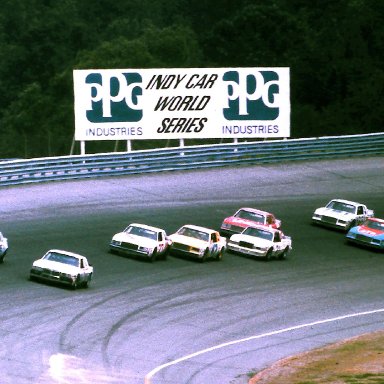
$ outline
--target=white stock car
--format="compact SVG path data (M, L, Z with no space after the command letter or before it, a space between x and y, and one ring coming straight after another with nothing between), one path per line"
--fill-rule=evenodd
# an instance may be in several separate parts
M218 261L222 260L223 254L225 250L226 242L225 240L221 238L219 232L215 230L195 225L184 225L175 233L170 236L171 242L170 253L178 255L191 257L197 259L201 262L203 262L210 258Z
M367 208L366 205L356 202L340 199L333 199L324 207L316 209L312 217L312 223L340 229L346 231L355 226L362 224L366 219L374 216L374 211Z
M166 259L169 249L170 241L164 230L156 227L135 223L131 223L124 231L114 235L110 243L110 251L113 253L120 253L128 255L142 257L152 262L159 258Z
M268 262L272 257L276 257L282 260L286 259L289 253L292 249L292 242L291 237L285 236L281 230L258 225L256 226L251 226L247 228L241 233L232 235L227 243L227 247L228 251L248 256L265 258Z
M0 233L0 263L3 263L4 259L5 256L8 250L8 240L6 237L5 238L1 232Z
M34 261L30 273L30 280L43 280L68 285L75 289L78 287L88 287L88 285L91 281L93 273L93 267L88 262L86 257L78 254L56 249L51 249L41 258Z

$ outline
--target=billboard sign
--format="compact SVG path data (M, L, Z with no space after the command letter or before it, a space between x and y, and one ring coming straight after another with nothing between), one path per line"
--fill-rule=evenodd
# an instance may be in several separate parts
M79 141L147 139L214 138L281 138L290 136L290 85L289 68L207 68L163 69L119 69L97 70L74 70L75 130L75 139Z

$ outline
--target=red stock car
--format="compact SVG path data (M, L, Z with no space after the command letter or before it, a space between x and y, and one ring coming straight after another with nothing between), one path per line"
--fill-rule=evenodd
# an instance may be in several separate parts
M234 234L240 233L249 226L256 224L278 229L281 227L281 221L275 218L275 216L271 213L256 209L252 208L240 208L235 214L229 217L225 218L221 226L220 231L220 235L229 237Z

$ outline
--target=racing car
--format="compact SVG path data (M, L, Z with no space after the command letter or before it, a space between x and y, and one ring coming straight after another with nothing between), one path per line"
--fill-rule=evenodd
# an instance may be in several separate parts
M226 245L226 241L220 237L219 231L195 225L184 225L175 233L169 236L171 241L170 254L192 257L203 263L208 259L213 259L218 261L222 260Z
M341 199L333 199L324 207L317 208L312 217L312 223L315 224L331 227L345 231L346 231L355 226L362 224L366 219L374 216L374 210L368 209L366 205L357 202Z
M143 224L136 223L132 223L121 232L114 235L109 245L111 253L118 253L133 256L141 257L151 262L161 258L166 260L169 249L170 241L166 233L163 229Z
M39 259L34 261L30 273L30 280L40 280L68 285L72 288L75 289L81 286L87 288L92 279L93 267L88 262L86 257L75 253L57 249L52 249L45 253L44 256Z
M1 232L0 233L0 263L3 263L5 256L8 250L8 240L6 237L5 238Z
M258 257L262 258L268 262L273 256L282 260L286 259L292 248L292 240L290 236L287 236L279 229L257 225L248 227L241 233L232 235L227 243L227 248L229 252L236 253L247 256Z
M274 215L271 213L257 209L244 207L239 209L231 216L224 219L221 225L220 230L220 235L229 237L233 234L240 233L247 227L255 224L262 225L273 228L281 228L281 220L276 219Z
M384 250L384 220L377 218L368 218L362 225L356 226L351 228L348 232L346 238L348 242L380 250Z

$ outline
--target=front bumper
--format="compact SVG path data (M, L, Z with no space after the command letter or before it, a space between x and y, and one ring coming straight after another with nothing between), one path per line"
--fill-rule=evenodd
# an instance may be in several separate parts
M170 249L170 253L176 255L185 256L195 258L202 258L204 254L203 253L199 248L190 246L185 244L175 242L171 245Z
M113 240L110 244L110 250L115 252L122 253L132 256L143 257L147 258L151 256L153 254L147 249L142 249L145 247L140 247L137 245L129 243L121 243L113 242Z
M67 274L59 272L46 269L36 269L32 268L30 272L30 278L32 279L48 281L68 285L73 285L76 280L76 276L71 276Z
M325 216L317 217L319 216L313 216L312 219L312 223L323 226L330 227L343 230L347 230L351 223L351 221L346 221L331 217Z
M229 242L227 245L227 249L232 252L248 256L259 257L265 257L267 253L268 250L264 250L256 248L243 247L237 244Z
M380 250L384 251L384 241L376 240L373 238L368 236L357 234L348 234L346 237L348 242L356 244L361 246L368 247L373 249Z

